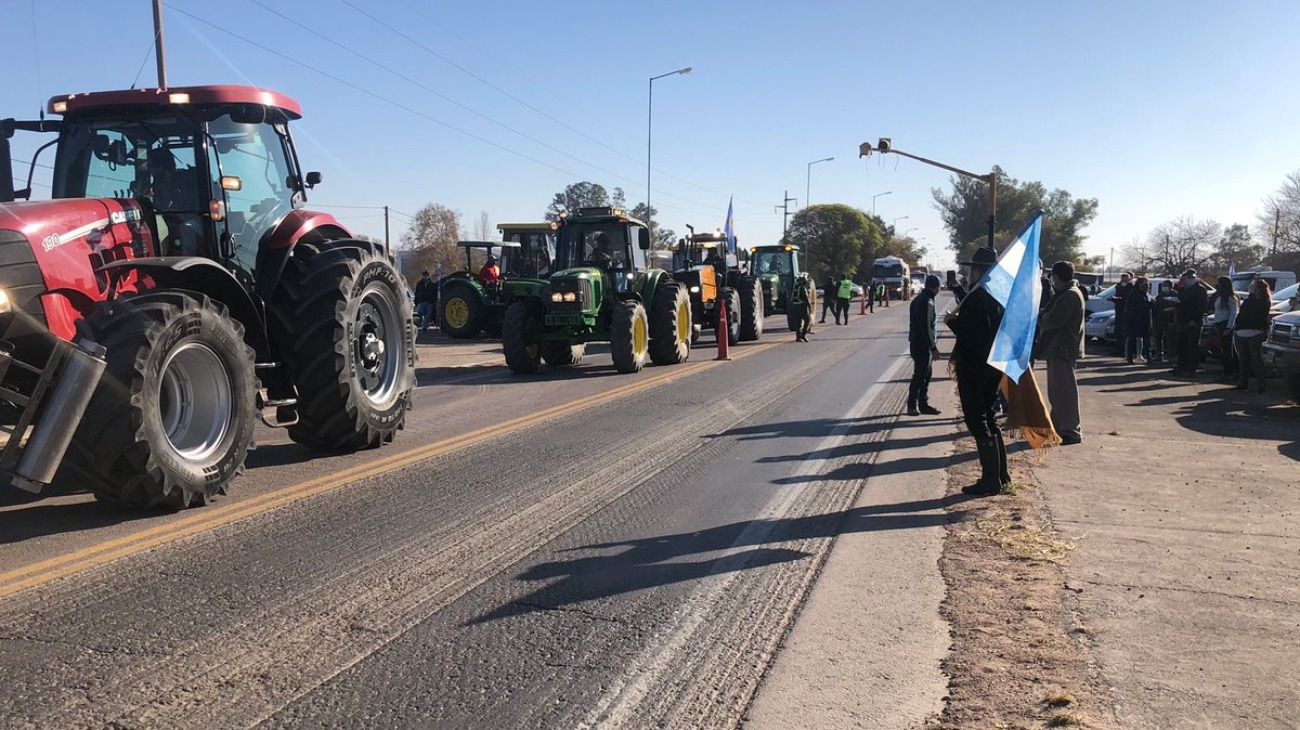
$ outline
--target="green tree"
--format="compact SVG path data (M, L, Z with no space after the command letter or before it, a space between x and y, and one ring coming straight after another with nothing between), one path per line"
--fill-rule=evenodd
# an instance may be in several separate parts
M791 218L786 240L802 249L807 268L819 282L827 276L838 276L860 272L864 260L880 249L883 243L879 227L860 210L844 204L820 204L803 208Z
M602 207L611 206L612 202L609 192L601 185L586 180L568 185L563 191L556 193L545 214L545 219L550 222L558 221L562 212L576 212L579 208L592 207ZM616 188L616 192L621 195L622 191Z
M677 241L677 236L673 230L662 225L658 219L658 209L651 207L649 215L647 215L647 208L645 203L639 203L628 212L631 217L649 224L653 216L654 222L651 244L653 249L671 249Z
M1233 265L1238 271L1262 265L1266 254L1264 247L1254 241L1248 227L1242 224L1233 224L1224 230L1209 257L1208 263L1212 271L1226 275Z
M430 203L418 210L407 230L401 236L402 248L412 251L413 263L412 270L435 272L440 263L445 275L464 267L463 257L457 245L461 230L459 213L440 204Z
M1041 256L1046 265L1058 260L1066 260L1082 265L1085 261L1083 229L1095 218L1099 202L1094 198L1073 198L1069 192L1061 189L1048 190L1041 182L1022 182L1010 177L998 166L993 171L998 180L997 226L994 237L999 248L1019 233L1035 211L1042 209L1045 215L1040 247ZM934 202L949 232L950 246L960 260L967 260L976 248L987 241L987 185L977 180L956 177L951 180L952 190L946 193L938 188L932 190Z

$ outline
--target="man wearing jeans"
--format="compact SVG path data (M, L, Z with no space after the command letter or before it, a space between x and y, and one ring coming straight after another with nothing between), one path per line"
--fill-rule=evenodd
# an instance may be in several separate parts
M422 333L427 331L428 327L432 324L436 325L435 311L438 296L437 285L430 277L428 270L421 272L421 277L415 288L414 295L416 310L420 317L420 329Z
M940 411L929 404L928 389L932 375L932 361L938 357L935 298L940 290L941 282L937 276L930 275L926 278L924 290L911 302L909 313L909 347L914 366L908 397L908 414L912 416L925 415L940 415Z
M1075 371L1076 363L1083 351L1084 331L1084 302L1082 293L1074 282L1074 266L1068 261L1059 261L1053 265L1051 272L1051 284L1055 293L1046 310L1039 320L1035 357L1045 360L1047 371L1047 386L1052 422L1065 445L1081 444L1080 406Z

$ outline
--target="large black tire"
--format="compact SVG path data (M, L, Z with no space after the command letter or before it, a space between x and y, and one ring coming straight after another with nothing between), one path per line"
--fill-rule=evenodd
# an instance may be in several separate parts
M243 327L228 315L225 307L200 294L175 290L153 292L114 300L93 314L88 322L94 338L107 349L107 366L57 476L59 484L89 489L97 498L130 507L179 509L206 504L213 496L226 493L229 483L242 472L256 422L255 402L257 387L253 350L244 342Z
M740 341L755 341L760 339L763 331L764 317L762 289L757 279L750 277L743 277L739 282L738 290L741 300Z
M656 365L672 365L686 362L690 352L693 328L690 298L686 288L677 282L666 282L661 280L656 290L649 315L650 319L650 333L649 352L651 361Z
M270 309L272 332L285 364L294 377L298 392L298 423L287 430L292 441L320 450L339 451L376 447L393 439L397 430L404 427L415 379L414 332L410 301L403 291L401 276L381 249L365 241L335 241L320 247L299 245L287 263Z
M483 330L487 316L486 307L481 295L470 283L462 279L452 279L444 284L439 303L439 320L442 331L449 337L461 339L473 338Z
M649 343L649 323L647 313L641 303L636 301L621 301L616 304L612 315L611 350L614 367L621 373L634 373L642 370L648 357Z
M503 350L507 365L515 374L532 374L539 368L543 347L535 340L536 331L541 327L541 317L537 306L524 301L517 301L508 306L503 323L502 338Z
M541 351L542 357L548 366L554 367L577 366L581 364L585 354L585 344L572 345L562 342L549 341L542 343Z
M727 299L727 325L726 329L729 345L735 345L739 343L741 338L742 302L739 292L733 289L722 289L719 296Z

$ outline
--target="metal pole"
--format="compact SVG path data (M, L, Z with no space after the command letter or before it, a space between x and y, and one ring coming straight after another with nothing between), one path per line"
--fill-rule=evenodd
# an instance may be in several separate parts
M875 217L876 213L876 200L880 197L887 195L892 194L892 191L888 191L872 196L872 216Z
M810 190L811 168L813 163L811 162L807 164L806 187L805 204L804 202L805 207L810 206Z
M389 210L389 206L385 205L384 208L384 212L385 248L390 248Z
M991 173L985 178L989 186L988 207L988 221L987 248L991 250L995 250L994 237L996 222L997 190L997 181L995 173Z
M647 166L646 221L652 246L654 240L653 217L651 210L651 169L652 135L653 85L655 78L651 77L649 82L647 126Z
M153 0L153 16L155 37L154 41L157 71L158 88L164 89L168 86L167 82L164 43L162 12L162 0Z

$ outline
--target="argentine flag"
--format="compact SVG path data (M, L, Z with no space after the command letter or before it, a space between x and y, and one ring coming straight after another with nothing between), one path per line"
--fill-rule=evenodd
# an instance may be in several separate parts
M724 228L724 232L726 239L726 251L730 254L736 254L737 243L734 228L733 209L734 195L729 202Z
M1041 266L1039 250L1043 214L1040 210L1032 218L1021 233L1003 250L995 266L985 275L984 288L1006 309L987 362L1004 373L1012 381L1017 383L1028 368L1036 332L1041 294Z

